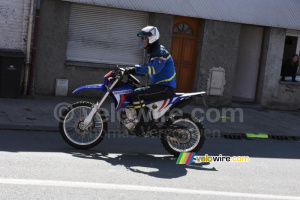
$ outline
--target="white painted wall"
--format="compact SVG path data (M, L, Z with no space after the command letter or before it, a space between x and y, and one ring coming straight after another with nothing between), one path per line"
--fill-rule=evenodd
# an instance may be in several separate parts
M28 25L28 20L30 5L30 0L1 0L0 7L0 48L4 48L17 49L21 50L25 52L26 48L27 33Z
M255 98L256 86L258 73L260 53L261 53L261 49L263 34L263 27L254 26L246 25L242 25L240 40L239 52L236 70L235 75L235 80L233 88L233 96L236 97L243 98L249 100L254 100Z

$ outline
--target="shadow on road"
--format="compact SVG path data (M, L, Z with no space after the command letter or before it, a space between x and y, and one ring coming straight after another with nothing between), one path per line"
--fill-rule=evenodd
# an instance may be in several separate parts
M218 171L214 167L210 168L206 167L211 163L203 163L195 165L176 165L177 158L175 158L172 156L158 156L160 157L150 155L138 154L125 154L113 156L109 154L105 153L99 153L95 151L83 151L79 152L70 152L71 155L75 157L87 159L92 159L97 160L104 161L114 166L124 166L128 170L133 171L131 172L147 175L158 178L168 179L177 178L187 175L187 169L199 170L212 171Z

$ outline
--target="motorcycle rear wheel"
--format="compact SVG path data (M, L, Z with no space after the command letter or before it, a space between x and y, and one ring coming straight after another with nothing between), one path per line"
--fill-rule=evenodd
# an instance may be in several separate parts
M184 130L178 130L177 136L174 135L174 133L166 133L162 135L161 140L163 146L168 152L176 157L177 157L183 152L193 152L197 153L202 147L204 143L205 139L204 132L204 128L201 122L195 117L189 114L185 113L184 112L183 116L174 116L168 119L168 120L165 124L166 128L172 124L182 126L187 128Z

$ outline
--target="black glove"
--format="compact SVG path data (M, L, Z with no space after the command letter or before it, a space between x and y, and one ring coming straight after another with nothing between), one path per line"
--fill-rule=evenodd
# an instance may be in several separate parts
M129 74L133 74L134 76L135 72L135 67L129 67L125 68L125 73Z

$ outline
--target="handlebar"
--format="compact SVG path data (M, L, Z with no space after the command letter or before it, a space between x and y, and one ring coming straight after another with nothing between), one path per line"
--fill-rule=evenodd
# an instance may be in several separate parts
M120 80L125 75L127 75L129 79L133 81L136 84L141 85L140 81L130 73L129 73L128 69L130 68L120 68L117 64L115 71L114 69L115 76L114 76L115 78Z
M118 67L118 65L117 65L115 70L114 71L116 79L118 76L121 77L124 75L125 71L125 69L123 68Z

